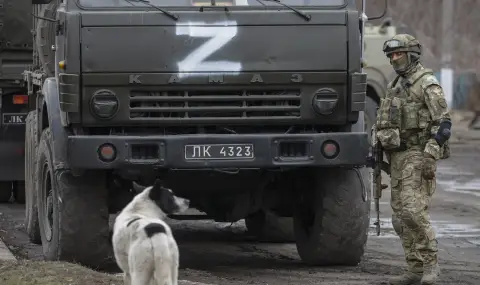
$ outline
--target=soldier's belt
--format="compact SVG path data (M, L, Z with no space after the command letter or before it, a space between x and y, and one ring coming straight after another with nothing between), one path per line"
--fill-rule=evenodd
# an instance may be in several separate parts
M407 150L410 148L417 146L421 146L427 143L423 141L423 137L420 131L417 133L412 134L405 139L401 139L401 142L399 147L398 148L387 150L390 152L402 152Z

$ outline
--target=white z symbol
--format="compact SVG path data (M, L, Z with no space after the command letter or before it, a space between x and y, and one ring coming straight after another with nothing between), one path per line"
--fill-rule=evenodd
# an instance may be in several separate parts
M206 72L225 72L238 74L242 67L241 63L229 61L203 61L209 56L227 44L230 40L236 36L237 32L237 23L234 21L228 21L220 23L222 26L212 26L219 24L207 24L203 22L189 22L187 26L183 26L177 25L176 32L177 35L186 35L193 37L212 38L192 52L182 61L178 63L179 73L179 77L184 77L189 75L184 72L197 72L201 71Z

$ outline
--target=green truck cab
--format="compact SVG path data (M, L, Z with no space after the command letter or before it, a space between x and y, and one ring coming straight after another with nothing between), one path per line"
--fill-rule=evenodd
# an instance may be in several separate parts
M356 265L363 256L370 224L370 196L371 180L366 166L370 145L364 123L369 88L381 89L381 83L367 87L369 80L362 66L364 36L362 10L353 0L282 0L283 6L276 1L246 0L209 1L201 0L161 0L139 1L113 0L31 0L33 12L33 64L23 72L30 103L25 134L26 228L31 240L43 246L45 259L74 261L101 268L111 255L109 236L109 214L115 214L133 198L133 181L147 186L159 177L178 195L189 199L192 207L204 213L204 217L220 222L236 222L244 219L248 231L259 239L295 242L301 259L310 265Z

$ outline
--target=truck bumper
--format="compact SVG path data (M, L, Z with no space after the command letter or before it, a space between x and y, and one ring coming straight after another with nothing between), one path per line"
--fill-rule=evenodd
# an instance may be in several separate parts
M68 163L71 168L80 169L116 169L149 166L158 168L193 169L229 168L259 168L302 167L311 166L320 167L356 166L366 166L369 146L366 133L322 133L320 134L287 134L233 135L182 135L160 136L69 136L68 141ZM254 157L218 157L220 148L231 146L241 150L241 144L247 144L253 147ZM205 147L209 145L216 145L217 156L213 158L188 158L192 153L205 154ZM105 153L109 154L109 160L102 160L101 156ZM109 151L101 150L102 146L108 146ZM249 154L244 151L242 155ZM204 149L199 149L201 144Z
M25 169L24 168L25 159L24 152L24 141L4 141L0 140L0 181L22 181L25 179L24 174Z

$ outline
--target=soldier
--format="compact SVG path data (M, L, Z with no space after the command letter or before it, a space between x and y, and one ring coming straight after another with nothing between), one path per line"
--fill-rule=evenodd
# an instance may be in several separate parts
M448 158L450 154L448 142L450 136L451 120L442 88L431 70L424 68L420 62L421 45L413 36L405 34L399 34L384 43L383 51L390 60L392 66L398 75L393 81L388 84L386 96L381 99L375 126L376 137L381 144L390 166L391 188L391 206L393 210L392 223L395 231L401 239L408 267L408 271L404 274L390 279L390 284L395 285L417 284L420 280L422 284L435 284L440 274L437 257L437 242L435 232L431 225L428 210L429 204L436 187L435 173L437 160Z

